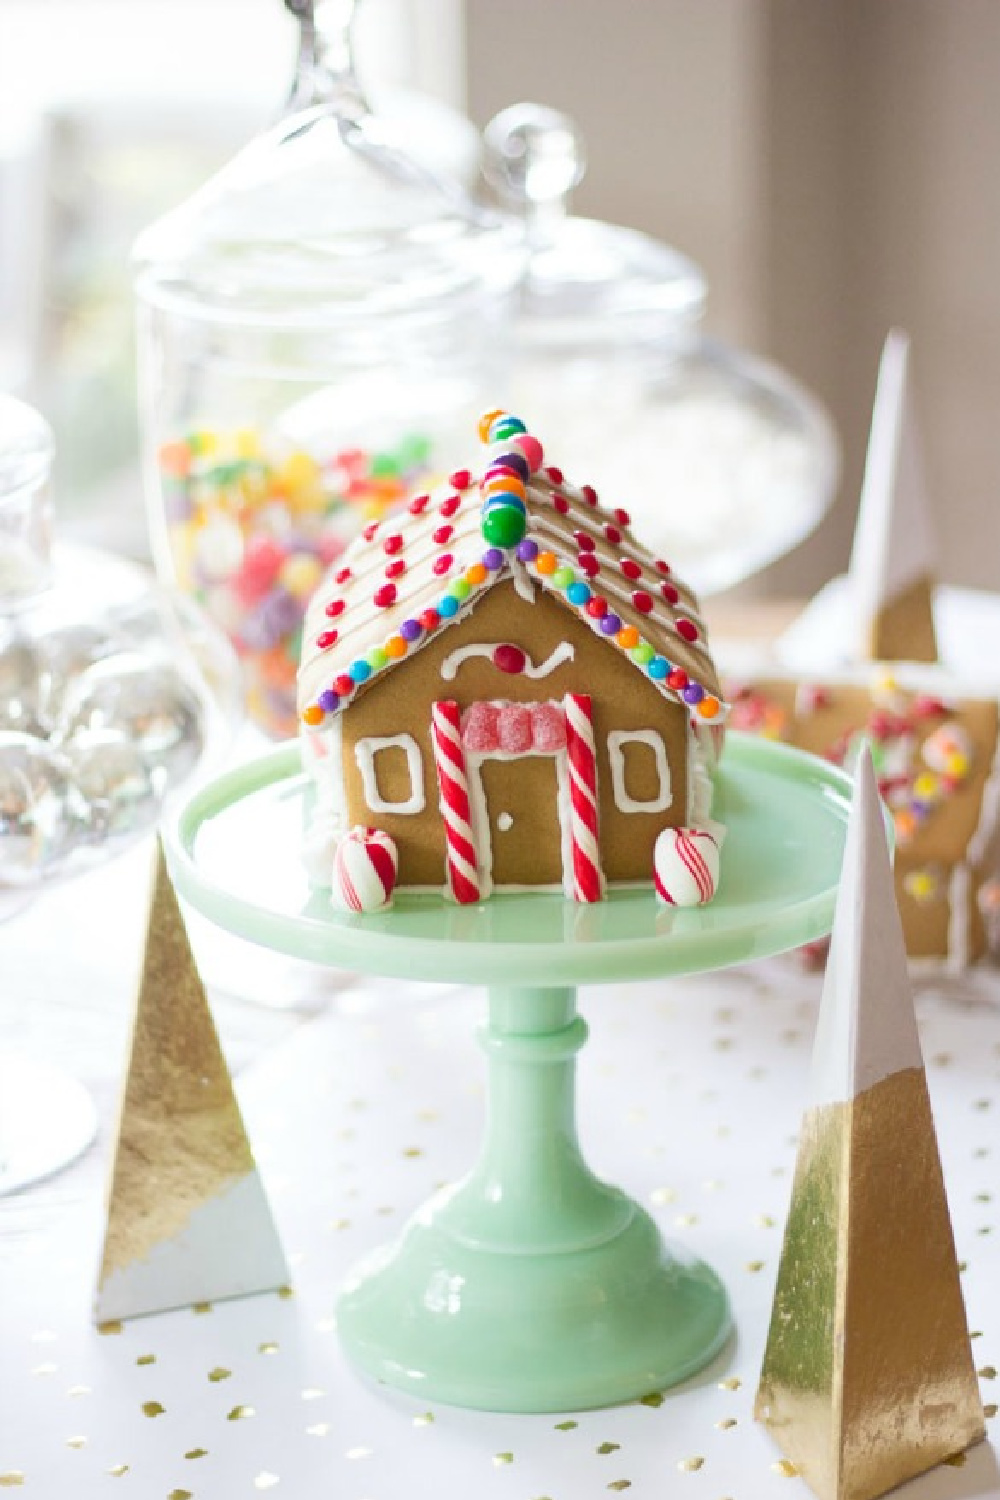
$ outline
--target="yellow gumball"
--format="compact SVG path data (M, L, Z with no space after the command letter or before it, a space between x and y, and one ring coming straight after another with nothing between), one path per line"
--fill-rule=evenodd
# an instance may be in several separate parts
M322 576L323 569L318 559L309 553L292 553L283 563L278 574L278 583L295 597L301 599L308 599L315 590Z

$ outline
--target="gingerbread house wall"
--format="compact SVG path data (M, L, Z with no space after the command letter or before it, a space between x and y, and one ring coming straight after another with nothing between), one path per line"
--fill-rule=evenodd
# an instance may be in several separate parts
M910 958L919 959L949 957L959 964L976 960L987 948L987 936L979 899L982 886L995 872L996 827L987 826L997 815L992 785L997 770L998 706L992 699L955 699L946 716L960 725L975 748L970 774L925 820L910 839L897 843L894 860L896 893ZM778 711L771 729L783 740L822 757L846 735L868 724L874 708L870 687L849 681L824 683L824 700L814 706L792 680L764 679L753 683L753 692ZM920 738L921 744L942 720L929 717ZM933 696L939 684L932 675L926 681L926 691Z
M464 618L445 628L414 655L374 681L341 716L341 755L346 823L377 826L392 836L398 847L400 885L443 887L446 856L431 735L431 706L436 700L453 699L463 710L477 701L558 702L568 693L585 693L591 697L596 748L601 856L605 877L610 881L651 880L654 840L662 828L686 823L689 795L688 714L684 707L667 699L612 645L600 639L572 613L537 587L530 603L506 580L488 592ZM487 800L493 885L562 885L563 869L555 761L552 755L527 755L516 760L484 758L479 770ZM613 731L653 730L664 742L672 792L670 806L650 812L625 812L616 805L608 740ZM361 740L402 736L412 737L419 760L423 808L413 814L371 810L356 750ZM534 664L546 661L563 641L572 645L574 656L541 678L503 672L484 656L465 659L450 680L442 676L442 664L457 648L477 644L520 646ZM376 779L379 796L386 803L402 802L412 794L412 769L402 748L387 748L378 754ZM624 763L626 793L637 803L655 801L662 785L652 752L640 746Z

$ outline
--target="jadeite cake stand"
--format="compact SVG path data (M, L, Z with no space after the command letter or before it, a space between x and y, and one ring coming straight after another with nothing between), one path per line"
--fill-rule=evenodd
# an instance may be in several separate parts
M653 1220L637 1203L591 1174L579 1151L574 1120L574 1060L588 1033L576 1009L576 985L703 971L791 948L829 932L840 871L850 794L850 779L830 765L789 748L733 733L728 737L713 813L728 826L719 891L709 907L666 909L649 890L614 891L603 903L582 907L553 894L500 895L478 906L457 906L435 896L400 896L386 914L359 916L334 912L326 895L309 890L299 852L308 787L295 744L284 745L215 779L190 798L168 835L168 859L178 891L202 913L233 933L300 958L401 979L483 983L490 999L482 1040L489 1061L487 1123L479 1160L463 1182L436 1195L414 1215L401 1238L358 1266L340 1295L337 1328L350 1358L373 1377L426 1399L491 1410L545 1412L611 1405L680 1382L714 1357L731 1331L727 1294L709 1266L662 1242Z

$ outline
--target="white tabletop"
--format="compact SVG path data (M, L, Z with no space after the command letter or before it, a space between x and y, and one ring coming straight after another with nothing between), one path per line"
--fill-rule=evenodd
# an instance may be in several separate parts
M648 1205L666 1233L717 1267L731 1291L739 1336L710 1368L675 1392L607 1411L535 1417L495 1415L425 1405L366 1385L341 1359L332 1312L336 1290L351 1262L392 1233L431 1191L469 1166L481 1126L483 1064L472 1036L480 998L470 990L345 979L215 939L198 951L206 973L257 992L251 1003L213 992L213 1006L293 1274L294 1291L144 1319L100 1334L89 1318L100 1233L102 1188L142 933L150 850L145 847L38 900L0 928L0 1045L70 1068L95 1095L102 1124L97 1142L76 1165L47 1182L0 1202L0 1486L51 1499L122 1494L137 1500L238 1500L270 1491L299 1500L479 1500L593 1500L626 1490L638 1500L797 1500L808 1493L750 1416L781 1238L820 982L791 958L703 977L586 989L580 999L593 1031L580 1065L580 1136L592 1166ZM1000 1141L1000 974L985 970L963 981L922 984L917 1003L984 1401L1000 1399L1000 1238L996 1178ZM899 1492L910 1500L967 1500L1000 1494L998 1463L989 1443Z

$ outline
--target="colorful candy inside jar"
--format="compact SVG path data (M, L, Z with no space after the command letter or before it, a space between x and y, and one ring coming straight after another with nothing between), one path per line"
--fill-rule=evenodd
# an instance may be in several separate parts
M405 435L394 446L377 451L346 447L323 461L300 449L272 444L251 427L234 430L201 429L159 446L157 462L170 560L178 586L198 600L226 631L242 661L248 713L265 732L279 738L296 732L295 683L305 608L323 573L364 525L385 515L415 488L434 482L430 439L420 434Z

